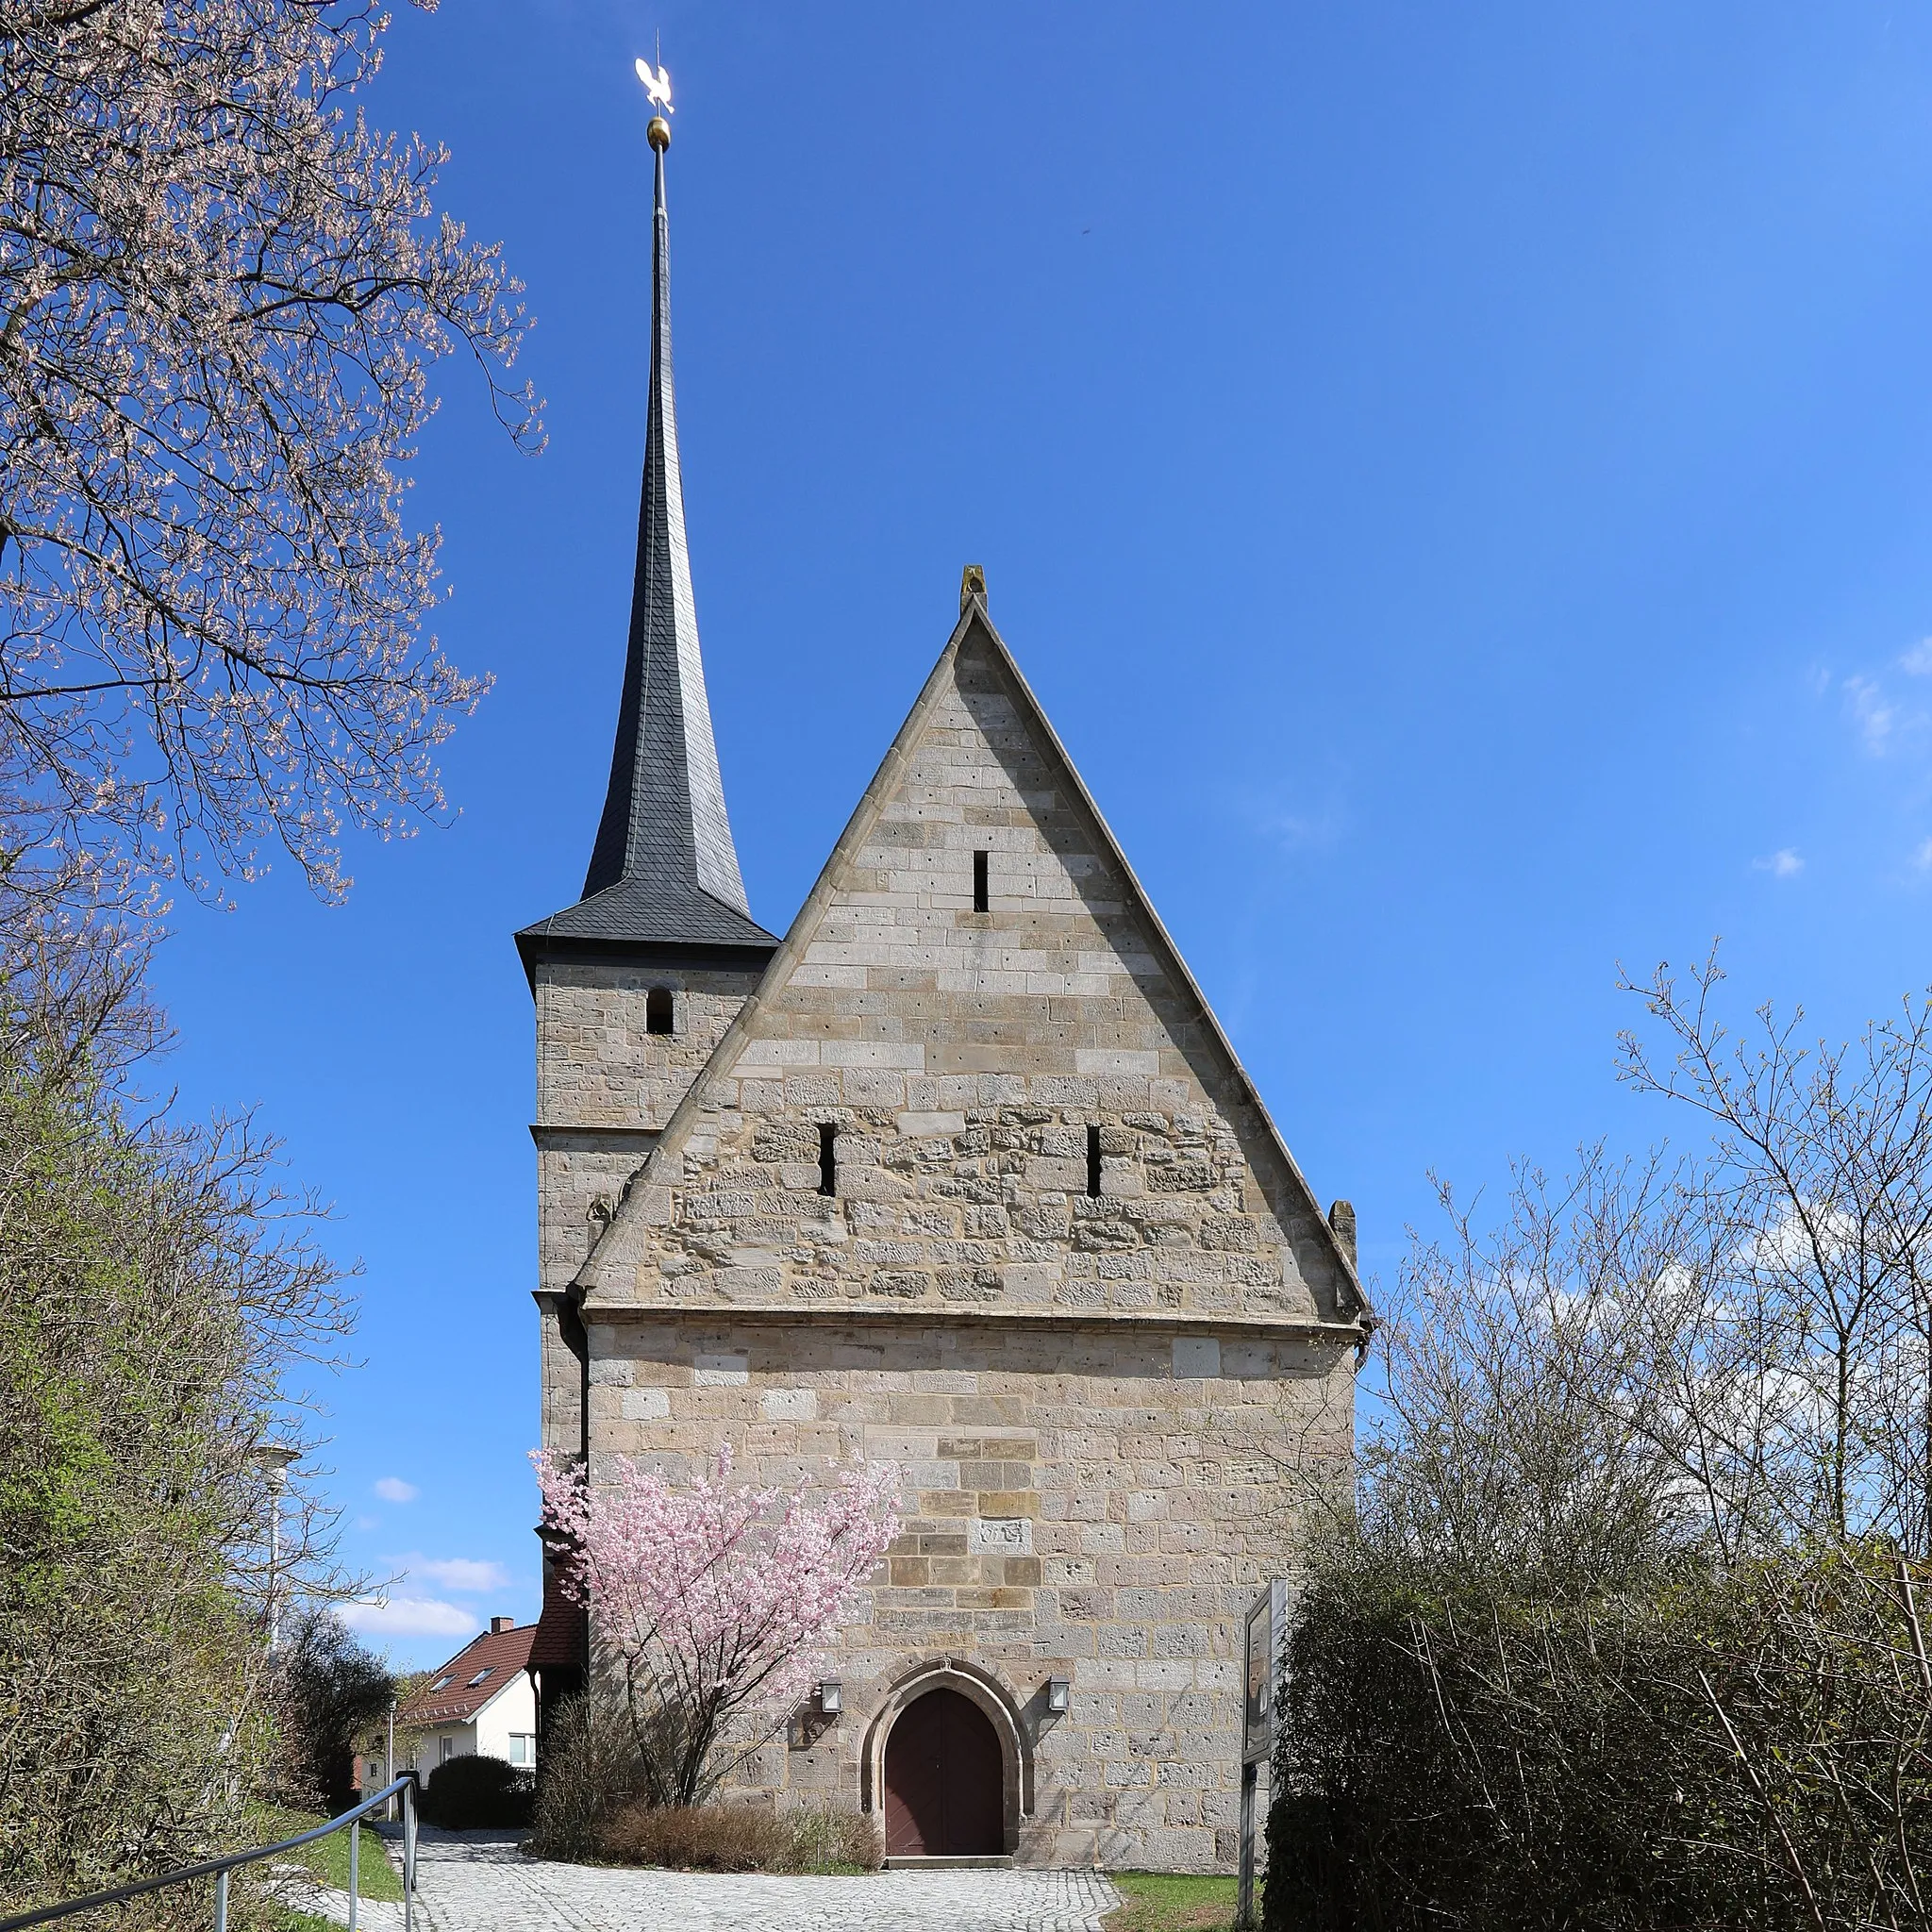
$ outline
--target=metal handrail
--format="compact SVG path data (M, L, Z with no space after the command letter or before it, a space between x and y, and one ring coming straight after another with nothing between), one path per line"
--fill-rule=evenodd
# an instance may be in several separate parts
M209 1875L215 1875L214 1932L226 1932L229 1873L236 1867L268 1858L309 1843L359 1822L365 1814L401 1794L404 1851L404 1932L412 1932L417 1834L415 1790L418 1780L412 1769L351 1809L311 1830L275 1843L196 1863L166 1874L0 1921L0 1932L17 1932ZM358 1917L359 1831L350 1831L349 1932L356 1932Z

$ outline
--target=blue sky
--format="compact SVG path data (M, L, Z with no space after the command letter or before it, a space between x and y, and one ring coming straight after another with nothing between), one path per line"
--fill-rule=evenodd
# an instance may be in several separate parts
M755 915L787 924L950 629L961 563L986 565L992 610L1322 1196L1355 1200L1370 1271L1392 1272L1437 1170L1469 1187L1599 1135L1641 1143L1672 1124L1613 1084L1617 969L1694 959L1722 933L1739 1004L1802 999L1825 1031L1850 1031L1932 974L1932 15L1887 5L1310 6L821 7L473 0L430 16L401 8L372 112L450 143L444 200L482 238L501 238L539 322L525 366L549 403L547 454L513 455L458 365L421 457L416 510L446 531L445 642L497 689L448 750L454 826L353 851L350 905L324 908L281 867L226 914L184 907L158 973L180 1039L167 1073L191 1110L253 1106L286 1139L292 1177L336 1202L335 1250L364 1263L360 1366L329 1387L329 1466L352 1561L399 1579L386 1641L400 1662L434 1661L493 1611L535 1614L535 1210L530 1006L509 933L576 897L602 795L625 634L643 424L649 187L634 57L661 38L678 100L671 184L680 422L697 598L725 781Z

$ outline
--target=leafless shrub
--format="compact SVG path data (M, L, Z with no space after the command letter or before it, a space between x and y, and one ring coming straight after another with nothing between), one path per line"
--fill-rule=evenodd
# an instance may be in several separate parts
M634 1802L612 1818L603 1836L604 1855L619 1862L705 1871L796 1873L834 1870L874 1870L882 1861L882 1841L874 1821L852 1808L823 1806L780 1812L746 1804L717 1802L695 1807L660 1807Z
M1662 967L1648 983L1625 987L1642 999L1667 1048L1660 1056L1637 1033L1624 1036L1623 1077L1639 1091L1666 1097L1703 1120L1712 1139L1695 1183L1696 1230L1674 1270L1629 1285L1663 1290L1653 1357L1676 1424L1685 1475L1703 1490L1713 1530L1729 1549L1809 1536L1883 1536L1914 1554L1932 1551L1932 999L1908 1000L1849 1045L1805 1039L1802 1008L1785 1019L1766 1005L1734 1036L1718 1011L1722 975L1714 956L1683 984Z
M630 1803L644 1782L635 1737L626 1715L587 1693L564 1700L546 1726L539 1772L530 1854L544 1858L575 1860L599 1857L608 1821Z
M701 1870L795 1872L875 1869L883 1858L883 1842L874 1820L845 1807L809 1806L776 1813L760 1807L719 1802L690 1807L653 1806L643 1794L646 1782L634 1732L625 1714L586 1693L564 1701L545 1734L529 1853L546 1858L661 1865Z
M792 1869L804 1872L854 1869L877 1870L884 1861L884 1840L877 1818L843 1805L808 1804L784 1814L791 1839Z
M1285 1926L1697 1926L1923 1927L1932 1924L1921 1884L1932 1844L1931 1678L1918 1598L1932 1531L1932 1003L1916 1000L1846 1047L1805 1041L1801 1022L1761 1008L1738 1036L1723 1021L1716 958L1682 981L1663 971L1640 987L1653 1036L1624 1041L1624 1078L1696 1113L1708 1141L1630 1160L1590 1148L1566 1180L1520 1167L1498 1212L1484 1217L1443 1189L1447 1233L1412 1241L1370 1391L1354 1499L1318 1541L1295 1621L1278 1754L1270 1923Z

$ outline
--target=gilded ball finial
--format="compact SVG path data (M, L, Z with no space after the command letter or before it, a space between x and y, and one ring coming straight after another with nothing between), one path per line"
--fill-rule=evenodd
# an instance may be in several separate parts
M647 126L647 139L652 148L661 153L671 145L671 130L668 121L661 116L653 116Z

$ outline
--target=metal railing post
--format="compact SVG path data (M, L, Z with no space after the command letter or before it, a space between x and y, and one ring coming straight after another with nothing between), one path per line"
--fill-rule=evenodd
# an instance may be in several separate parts
M228 1911L229 1872L225 1868L216 1874L214 1896L214 1932L226 1932Z
M349 1827L349 1871L348 1932L357 1932L359 1886L359 1866L358 1862L360 1824L359 1821Z
M412 1774L401 1793L404 1835L404 1932L413 1932L413 1904L416 1872L416 1832L415 1781Z

